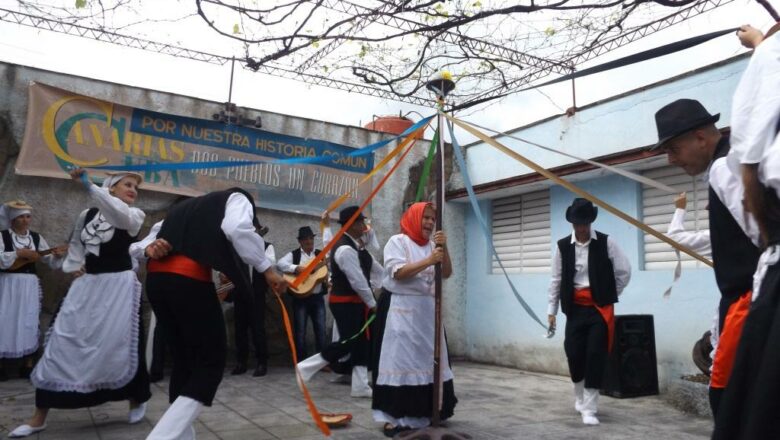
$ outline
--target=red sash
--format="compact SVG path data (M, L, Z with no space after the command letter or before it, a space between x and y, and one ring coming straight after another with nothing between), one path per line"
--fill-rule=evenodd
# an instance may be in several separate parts
M741 335L745 320L748 314L752 299L752 292L749 291L742 295L733 303L729 306L720 335L711 371L711 386L714 388L724 388L727 386L734 362L737 348Z
M211 273L211 269L181 254L177 254L158 260L149 260L147 267L147 272L157 272L172 273L180 275L200 281L207 282L212 282Z
M608 327L608 351L611 352L613 346L614 334L614 306L611 304L604 306L599 306L594 302L590 288L583 288L581 289L575 289L574 296L574 303L581 306L591 306L596 308L601 315Z

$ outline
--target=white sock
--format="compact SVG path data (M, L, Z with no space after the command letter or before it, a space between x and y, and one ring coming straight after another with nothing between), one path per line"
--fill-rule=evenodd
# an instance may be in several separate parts
M313 376L323 368L329 364L329 362L323 358L319 353L298 363L297 366L298 369L304 382L308 382Z
M373 393L369 383L367 366L354 366L352 371L351 394L354 397L369 397Z
M194 439L194 429L193 425L203 406L200 402L191 398L184 396L179 396L171 405L155 426L149 435L146 440L185 440Z
M598 413L598 408L599 390L592 388L585 388L583 395L582 412L583 414L588 413L594 415Z
M574 383L575 405L575 410L579 412L582 411L584 398L584 391L585 389L584 384L584 380Z

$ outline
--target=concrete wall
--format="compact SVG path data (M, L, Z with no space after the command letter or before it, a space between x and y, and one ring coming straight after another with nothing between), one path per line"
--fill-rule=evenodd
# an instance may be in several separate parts
M14 165L24 132L27 108L27 86L32 81L48 84L78 93L126 105L162 112L208 119L222 108L222 104L169 93L148 90L10 64L0 63L0 181L0 201L18 198L25 199L34 206L33 228L41 232L50 243L63 243L69 235L76 215L89 204L87 198L78 185L68 180L21 176L15 174ZM321 139L358 148L382 139L386 135L357 127L341 125L258 110L246 109L249 117L261 116L264 130L295 136ZM410 169L418 170L430 143L421 141L372 202L372 226L376 229L381 244L399 230L398 224L403 207L403 195L413 193L408 189L417 185L416 175L410 175ZM298 228L307 224L318 231L318 218L310 216L264 209L260 198L259 219L271 229L266 239L274 243L278 258L299 245L295 239ZM66 291L68 284L66 277L43 269L46 310L52 310ZM156 219L175 196L141 190L138 206L146 211ZM461 207L446 212L446 224L457 230L462 230L463 220ZM451 248L457 262L463 265L463 241L455 239ZM448 300L446 309L447 319L460 323L459 312ZM465 274L461 274L447 286L462 286ZM385 148L376 154L377 163L389 149ZM451 334L453 346L462 346L461 342Z

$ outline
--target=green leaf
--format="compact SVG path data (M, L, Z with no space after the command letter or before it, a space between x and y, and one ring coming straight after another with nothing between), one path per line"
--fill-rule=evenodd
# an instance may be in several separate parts
M480 8L482 5L481 1L476 1L471 5L476 8Z
M314 40L311 45L313 46L311 47L318 48L320 43L319 44L319 40Z
M547 36L551 36L555 35L556 32L554 28L552 27L547 27L544 32Z
M81 8L85 8L87 5L87 0L76 0L75 3L75 7L80 9Z
M241 34L239 24L235 23L233 27L233 34Z

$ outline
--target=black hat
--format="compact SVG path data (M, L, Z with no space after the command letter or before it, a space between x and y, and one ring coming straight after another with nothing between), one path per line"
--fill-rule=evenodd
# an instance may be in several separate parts
M339 212L339 218L338 222L343 225L360 209L358 206L350 206L343 209ZM362 213L357 217L356 221L359 221L365 219L365 215L364 217Z
M307 238L311 238L315 236L315 235L312 229L308 226L304 226L304 227L299 228L297 239L299 240Z
M655 117L659 140L651 149L655 149L661 146L669 140L704 125L713 124L719 120L720 114L711 115L699 101L690 99L679 99L665 106L656 112Z
M591 202L583 198L575 198L571 206L566 209L566 220L573 224L591 224L596 219L598 212L598 208L594 206Z

